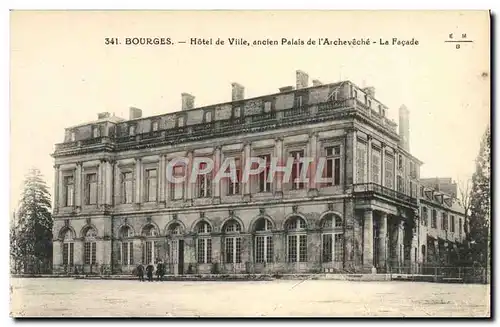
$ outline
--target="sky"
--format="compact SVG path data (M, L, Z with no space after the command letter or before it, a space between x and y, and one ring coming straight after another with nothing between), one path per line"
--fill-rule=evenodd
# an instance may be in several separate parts
M32 166L40 169L52 191L54 179L53 158L54 145L63 141L64 128L97 119L97 113L107 111L128 119L128 107L142 108L144 117L181 110L181 92L194 94L196 107L230 101L232 81L244 85L246 98L277 92L279 87L295 84L295 70L300 69L325 83L348 79L360 86L375 86L376 98L389 107L388 116L398 122L398 109L403 103L410 111L410 152L423 162L421 177L450 177L464 181L473 174L482 134L490 121L490 97L489 18L487 12L272 12L90 12L11 12L10 123L11 209L17 206L24 176ZM420 41L418 46L371 45L367 46L229 46L227 41L230 36L250 40L291 38L305 40L323 38L350 40L362 38L374 41L398 39ZM105 38L118 37L123 43L126 37L164 37L189 43L170 46L143 46L105 45ZM196 37L227 40L224 46L191 46L189 40ZM455 43L445 43L451 32L457 40L464 32L472 43L461 43L461 49L455 49Z

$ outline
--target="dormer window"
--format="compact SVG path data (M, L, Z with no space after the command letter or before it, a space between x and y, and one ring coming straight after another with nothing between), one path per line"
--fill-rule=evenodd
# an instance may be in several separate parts
M129 125L129 134L130 136L134 136L136 133L136 129L135 125L131 125L130 127Z
M93 137L96 138L100 137L100 130L98 126L94 126L96 127L93 127Z
M296 107L302 107L303 103L303 101L302 96L298 96L297 98L296 96L295 103Z
M212 116L210 111L206 112L205 113L204 120L206 123L211 122L211 116Z
M236 107L235 109L234 107L233 114L235 118L239 118L240 116L240 107Z
M71 142L75 142L76 140L76 134L73 130L70 135L70 140Z
M159 127L159 125L158 121L153 121L152 124L152 128L151 128L153 132L156 131L158 131Z
M183 127L184 125L184 117L178 117L177 122L177 127Z
M265 102L264 107L264 112L267 113L271 111L271 103L272 102L269 101Z

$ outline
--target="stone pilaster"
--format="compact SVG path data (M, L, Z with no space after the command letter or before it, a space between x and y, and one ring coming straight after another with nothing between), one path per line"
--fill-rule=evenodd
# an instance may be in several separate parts
M281 166L286 165L286 162L284 162L283 147L283 139L281 138L276 138L275 141L275 157L276 157L278 161L277 166ZM276 173L275 175L274 173L275 193L276 195L281 196L283 193L283 173Z
M372 182L372 160L373 162L372 155L372 137L373 136L369 135L367 137L367 182L370 183Z
M316 182L316 166L318 159L317 151L318 145L318 137L316 132L314 132L309 135L308 157L313 158L312 162L308 163L309 167L309 175L308 196L317 196L318 192Z
M141 204L142 200L142 165L141 158L136 158L135 167L135 203L139 205Z
M379 183L383 186L385 186L385 172L386 166L385 159L386 161L385 147L385 143L381 143L381 183Z
M105 205L108 206L112 206L113 184L113 167L112 162L106 160L105 165L105 191L106 189L105 196Z
M249 161L251 156L251 142L247 142L244 144L241 167L242 165L242 173L244 168L245 169L247 161ZM251 184L250 179L249 177L248 180L244 183L243 188L244 193L243 191L244 200L250 201L250 192L251 194L250 188Z
M84 198L85 200L84 191L85 183L83 179L82 163L77 161L76 165L75 176L75 186L74 184L75 190L74 205L77 207L82 207L84 204Z
M54 191L54 210L57 214L57 210L59 209L60 202L60 197L59 195L61 191L59 183L61 178L60 175L60 166L58 165L54 165L55 172Z
M219 173L219 171L221 164L221 149L220 145L215 147L214 156L214 170L213 168L214 174L214 180L212 184L213 186L214 203L220 203L220 192L221 188L219 180L215 179L215 175Z

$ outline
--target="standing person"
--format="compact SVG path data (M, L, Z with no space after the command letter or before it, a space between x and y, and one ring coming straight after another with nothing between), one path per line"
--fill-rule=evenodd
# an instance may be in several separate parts
M136 268L136 273L139 279L139 281L144 281L144 266L141 264L139 264Z
M164 275L164 265L161 260L159 260L157 265L156 276L157 274L157 279L158 281L162 280L162 279Z
M153 280L153 276L154 266L150 263L146 268L147 278L148 276L148 281L152 282Z

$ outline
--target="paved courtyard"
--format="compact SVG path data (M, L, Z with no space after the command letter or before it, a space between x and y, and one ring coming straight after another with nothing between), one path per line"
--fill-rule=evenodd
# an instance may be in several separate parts
M317 280L296 281L288 280L241 282L148 282L109 280L80 280L55 278L53 279L11 279L11 311L13 316L99 317L108 316L120 317L141 316L244 316L248 317L265 316L349 317L356 316L441 316L445 317L468 316L484 317L490 315L489 295L490 287L486 285L475 285L399 282L360 282Z

